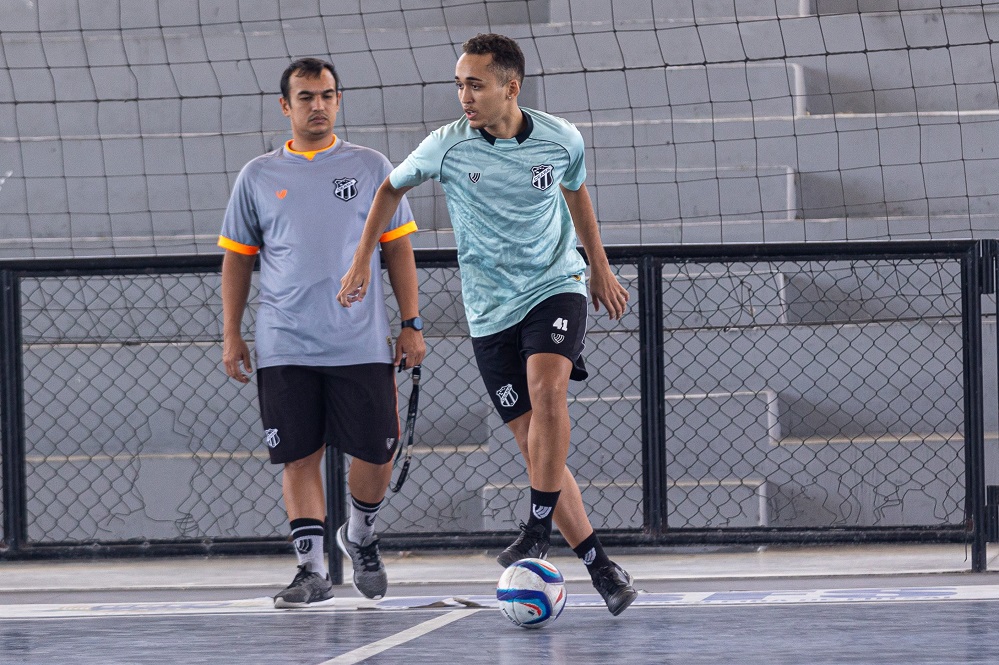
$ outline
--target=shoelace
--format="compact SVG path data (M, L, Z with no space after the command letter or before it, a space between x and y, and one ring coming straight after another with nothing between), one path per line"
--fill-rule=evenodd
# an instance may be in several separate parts
M292 582L292 586L302 583L310 576L316 574L308 570L307 569L305 564L297 566L299 571L296 575Z
M378 546L379 540L376 538L369 544L365 546L359 546L358 551L361 558L362 564L365 569L370 572L374 572L378 571L380 567L379 562Z

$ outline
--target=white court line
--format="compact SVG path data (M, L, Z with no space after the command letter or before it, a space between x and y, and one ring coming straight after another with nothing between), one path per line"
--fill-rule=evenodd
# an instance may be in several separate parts
M231 615L360 611L417 611L446 609L459 613L453 619L484 609L494 610L499 606L494 595L480 595L454 596L439 595L435 596L400 596L374 601L363 598L338 598L334 606L289 610L274 609L270 596L238 600L115 603L0 604L0 620L51 620L118 617L141 618L187 615ZM964 585L960 586L866 587L854 588L731 590L703 591L641 592L632 607L663 607L824 604L922 602L999 600L999 585ZM569 593L566 608L603 608L604 604L599 595Z
M451 623L475 613L481 610L463 610L454 610L446 614L424 622L413 627L336 657L330 660L324 661L318 665L345 665L357 663L389 649L422 636Z

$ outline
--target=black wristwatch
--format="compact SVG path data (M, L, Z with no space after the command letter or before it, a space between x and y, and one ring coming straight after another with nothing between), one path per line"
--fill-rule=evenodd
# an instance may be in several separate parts
M401 328L411 328L417 331L422 331L424 327L423 321L421 317L418 316L413 318L404 320L401 323Z

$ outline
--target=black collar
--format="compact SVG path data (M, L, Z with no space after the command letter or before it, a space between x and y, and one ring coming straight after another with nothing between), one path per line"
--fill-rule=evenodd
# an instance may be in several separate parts
M534 126L533 120L530 114L528 114L522 110L522 115L525 121L526 121L524 129L514 137L517 141L520 145L529 138L533 130ZM494 145L497 138L489 133L484 128L480 128L479 131L482 136L492 145Z

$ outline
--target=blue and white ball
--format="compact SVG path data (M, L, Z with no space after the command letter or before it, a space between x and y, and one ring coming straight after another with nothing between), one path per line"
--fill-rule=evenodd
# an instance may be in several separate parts
M567 596L562 575L556 567L547 561L539 559L523 559L510 565L503 573L498 583L496 595L501 611L515 625L527 628L541 628L555 621L563 610Z

